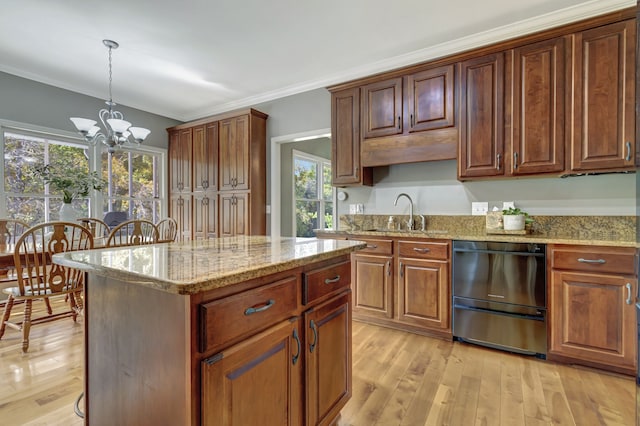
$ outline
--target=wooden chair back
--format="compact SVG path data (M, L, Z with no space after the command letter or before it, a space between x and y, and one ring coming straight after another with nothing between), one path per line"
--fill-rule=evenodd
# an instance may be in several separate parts
M106 245L107 247L124 246L131 246L138 245L153 244L158 242L158 230L154 223L150 221L141 219L134 219L122 223L113 228L108 236Z
M4 244L5 245L15 244L21 235L29 228L28 224L22 221L13 219L0 219L0 245Z
M51 258L54 254L71 251L93 249L93 238L88 229L78 223L68 222L50 222L37 225L28 229L18 240L15 247L14 258L19 292L18 296L36 297L75 292L82 287L85 275L83 271L51 263Z
M91 233L94 238L103 238L106 240L111 230L109 226L103 220L95 218L90 217L78 218L77 221L90 230Z
M172 242L176 240L177 234L177 223L175 219L171 218L167 218L160 221L156 224L158 231L159 237L158 242Z

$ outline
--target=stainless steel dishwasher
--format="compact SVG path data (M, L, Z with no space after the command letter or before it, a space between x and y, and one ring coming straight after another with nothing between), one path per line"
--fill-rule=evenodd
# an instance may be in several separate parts
M546 358L547 347L546 326L546 246L542 244L466 241L453 241L453 335L456 340L466 341L499 349Z

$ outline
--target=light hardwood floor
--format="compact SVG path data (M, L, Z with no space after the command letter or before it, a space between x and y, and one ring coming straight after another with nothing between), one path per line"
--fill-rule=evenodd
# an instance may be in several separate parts
M635 424L635 382L632 378L585 368L563 365L470 345L425 337L354 322L353 327L353 397L342 412L340 426L399 425L575 425L580 426L603 425L619 425L630 426ZM81 425L83 421L74 414L73 405L82 388L82 321L74 324L71 318L31 328L31 347L26 355L21 354L20 333L9 329L0 343L0 425ZM53 301L54 309L61 301Z

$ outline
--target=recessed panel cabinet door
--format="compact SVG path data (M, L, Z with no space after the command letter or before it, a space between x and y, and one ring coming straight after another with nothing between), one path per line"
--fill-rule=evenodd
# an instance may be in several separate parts
M276 426L296 426L300 424L303 392L301 384L303 367L302 354L303 347L298 329L298 321L287 320L218 354L202 361L202 425L218 426L253 425Z
M566 42L565 38L558 38L513 49L513 74L512 127L511 174L518 175L553 172L560 172L564 170L565 136L565 81L567 81L565 66Z
M219 183L221 191L226 190L249 189L249 115L243 115L219 121L219 172L220 176Z
M192 187L191 176L192 136L192 129L182 129L171 132L169 146L169 169L170 193L181 192L190 192Z
M402 77L395 78L374 83L368 84L362 87L362 112L363 136L365 139L398 134L402 134Z
M571 168L576 171L618 168L630 168L634 167L635 139L635 65L636 27L634 21L629 20L600 27L575 34L574 96L574 139L572 143L573 151Z
M360 316L391 318L393 317L393 289L392 256L375 256L355 254L352 257L352 275L353 273L352 285L354 302L353 311Z
M409 132L413 132L451 127L455 125L455 97L454 64L418 72L407 76L407 94L406 101L408 116L408 126Z
M468 60L461 63L461 131L459 155L459 178L504 175L504 53L498 53Z
M217 191L218 137L218 123L215 122L193 128L193 183L194 191Z
M336 186L362 183L361 178L360 153L360 88L354 88L332 93L332 128L331 132L332 148L332 185Z
M194 193L193 198L194 207L193 205L193 217L194 239L198 240L202 239L217 238L217 197L215 193Z
M177 221L177 234L176 241L187 241L191 240L191 226L192 222L191 217L191 203L192 197L189 193L185 195L170 196L170 216Z

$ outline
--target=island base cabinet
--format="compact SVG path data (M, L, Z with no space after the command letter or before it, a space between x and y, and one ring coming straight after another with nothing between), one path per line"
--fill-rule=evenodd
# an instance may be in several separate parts
M635 335L636 331L635 306L636 280L629 277L593 273L553 271L551 275L550 319L552 324L549 355L551 360L555 357L563 360L581 363L628 374L634 374L636 367Z
M297 319L285 321L261 333L209 358L202 361L202 424L213 426L250 425L279 426L294 426L302 423L302 347Z
M304 318L306 326L305 335L306 365L306 426L334 424L344 406L351 396L352 387L351 376L351 290L340 295L304 313Z

